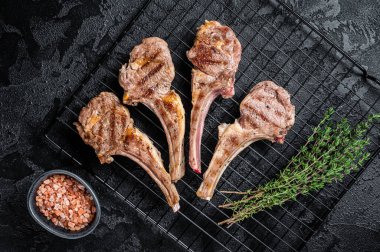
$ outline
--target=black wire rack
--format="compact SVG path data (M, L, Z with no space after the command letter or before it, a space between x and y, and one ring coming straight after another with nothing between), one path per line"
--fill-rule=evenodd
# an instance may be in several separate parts
M296 251L301 249L326 218L328 214L380 149L378 138L379 128L374 125L369 132L371 143L368 149L373 156L358 173L348 175L344 181L335 183L318 192L299 197L296 201L261 212L244 221L229 228L216 223L230 217L231 213L217 207L233 195L221 194L222 190L244 191L273 179L305 142L313 127L320 121L325 110L329 107L337 109L336 118L348 117L354 125L369 115L380 111L378 80L367 73L366 69L356 62L285 4L275 0L239 1L210 0L200 1L148 0L142 10L126 28L97 66L78 87L62 108L57 117L48 128L45 135L50 145L82 169L86 169L101 182L98 186L105 185L142 216L188 250L193 251ZM170 47L176 71L173 87L181 97L187 113L187 130L191 105L191 64L186 58L185 52L193 45L196 29L206 20L217 20L231 27L237 35L243 47L242 59L236 76L235 95L232 99L217 99L213 104L206 119L202 147L202 163L204 171L212 156L217 140L217 126L223 122L231 122L239 116L239 104L251 88L260 81L270 79L288 90L296 107L296 123L287 136L283 145L260 142L253 144L239 155L229 166L218 185L214 198L209 202L200 200L194 195L203 178L188 169L184 179L176 184L181 197L181 209L175 215L166 204L161 193L146 173L134 163L124 158L116 158L112 164L101 166L91 148L83 143L73 126L80 110L93 97L104 91L111 91L121 97L123 93L117 82L118 68L128 60L131 49L145 37L157 36L166 40ZM149 135L161 152L166 165L168 158L166 139L158 119L147 108L140 106L128 107L138 127Z

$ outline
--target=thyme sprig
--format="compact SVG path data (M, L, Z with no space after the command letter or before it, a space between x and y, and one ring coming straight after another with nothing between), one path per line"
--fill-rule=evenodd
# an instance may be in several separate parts
M219 223L231 225L247 218L258 212L284 203L289 200L295 200L298 195L306 195L321 189L326 185L333 182L340 181L348 174L359 169L370 157L370 153L366 151L365 147L369 144L369 140L365 135L370 128L374 120L380 118L379 114L369 116L369 118L356 125L356 127L351 127L346 117L338 122L334 122L331 118L335 111L331 107L325 114L320 123L314 128L313 133L309 136L305 145L301 147L297 155L292 158L284 170L281 171L278 178L267 183L259 186L254 190L249 190L245 192L224 192L243 195L240 200L233 201L229 200L224 204L219 207L234 211L232 217Z

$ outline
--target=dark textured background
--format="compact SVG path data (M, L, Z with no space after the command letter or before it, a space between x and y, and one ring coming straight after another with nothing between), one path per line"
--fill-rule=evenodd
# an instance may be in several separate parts
M125 1L109 0L97 1L77 0L71 1L51 0L19 1L3 0L0 4L0 197L0 250L25 250L29 249L70 250L95 250L112 249L119 251L148 250L176 251L181 249L170 240L141 221L133 211L117 198L100 187L96 188L103 207L103 213L101 223L92 235L77 241L64 240L51 235L46 232L30 219L26 209L26 193L33 180L46 169L59 168L71 169L63 167L41 140L41 132L45 126L44 120L52 117L59 104L91 69L111 44L113 40L143 4L143 1ZM380 200L380 174L379 169L380 161L378 157L335 208L319 232L312 237L306 248L311 251L380 251ZM328 33L329 37L356 59L371 70L375 75L380 76L380 3L376 0L357 1L353 0L336 0L298 1L292 0L287 2L306 18ZM92 183L96 183L83 172L75 170Z

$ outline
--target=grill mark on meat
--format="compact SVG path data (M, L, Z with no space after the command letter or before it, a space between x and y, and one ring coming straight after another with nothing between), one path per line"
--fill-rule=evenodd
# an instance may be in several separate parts
M263 113L259 110L257 109L253 106L248 106L247 108L252 111L253 111L255 115L259 116L264 122L271 123L276 126L279 127L281 127L281 125L277 122L268 117ZM252 122L251 119L250 121ZM255 125L257 125L256 123Z
M120 115L118 123L119 126L120 124L119 131L119 136L118 136L122 144L125 138L124 133L125 135L125 130L123 129L127 128L127 126L125 122L126 122L126 118L122 115Z
M279 117L282 117L284 115L283 112L279 111L280 110L275 110L275 114ZM289 118L288 116L287 118Z
M259 124L255 121L257 120L253 120L253 118L248 118L244 117L246 118L239 118L239 120L238 118L239 124L244 125L249 124L253 127L256 128L254 127L259 127Z
M198 93L198 97L197 95L198 99L203 99L205 95L203 92ZM200 84L204 85L206 84L202 83Z
M200 104L197 103L197 104L193 106L192 110L196 111L200 110ZM194 128L193 130L195 131L197 129Z
M151 63L160 63L156 61L155 62L156 57L161 53L161 50L157 50L152 56L148 57L148 59L146 63L141 66L141 69L147 68L150 64L151 66Z
M238 137L236 136L232 136L230 140L232 146L237 146L239 142Z
M148 97L155 95L154 94L154 90L151 88L150 88L146 91L145 96Z
M152 69L143 77L137 82L137 85L142 85L147 82L147 81L161 70L164 65L161 63L160 63Z
M125 132L126 130L124 129L128 129L128 125L127 127L126 122L127 121L125 117L124 119L124 116L123 116L121 121L119 123L121 127L121 141L124 142L126 137L126 132Z
M228 64L228 62L221 60L208 59L204 57L196 59L194 59L194 63L195 62L201 63L200 62L203 64L224 64L224 65Z
M116 113L111 113L111 116L109 128L111 135L110 133L111 138L110 136L111 145L116 146L116 136L115 132L116 130L115 126L116 126L115 122L116 118Z
M280 98L278 92L276 92L275 97L276 95L276 100L283 106L281 107L285 107L284 101L281 99Z
M103 129L104 124L102 123L99 124L99 130L98 128L99 133L99 137L105 140L106 140L105 143L109 143L108 139L104 139L106 135L105 132L104 127Z

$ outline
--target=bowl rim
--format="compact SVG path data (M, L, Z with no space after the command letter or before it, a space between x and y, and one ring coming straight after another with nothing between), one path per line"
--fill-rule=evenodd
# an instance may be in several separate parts
M83 179L79 176L73 173L66 170L59 169L55 169L43 173L33 182L29 189L27 196L27 207L30 214L35 221L46 230L51 233L62 238L69 239L78 239L84 237L93 232L99 223L100 222L101 212L100 204L97 196L93 188ZM81 184L83 185L93 198L96 209L96 213L95 218L90 224L81 231L71 233L60 227L56 226L49 220L38 211L36 204L35 198L37 190L40 185L42 181L51 176L57 174L61 174L66 175L75 179ZM47 223L51 222L51 224Z

